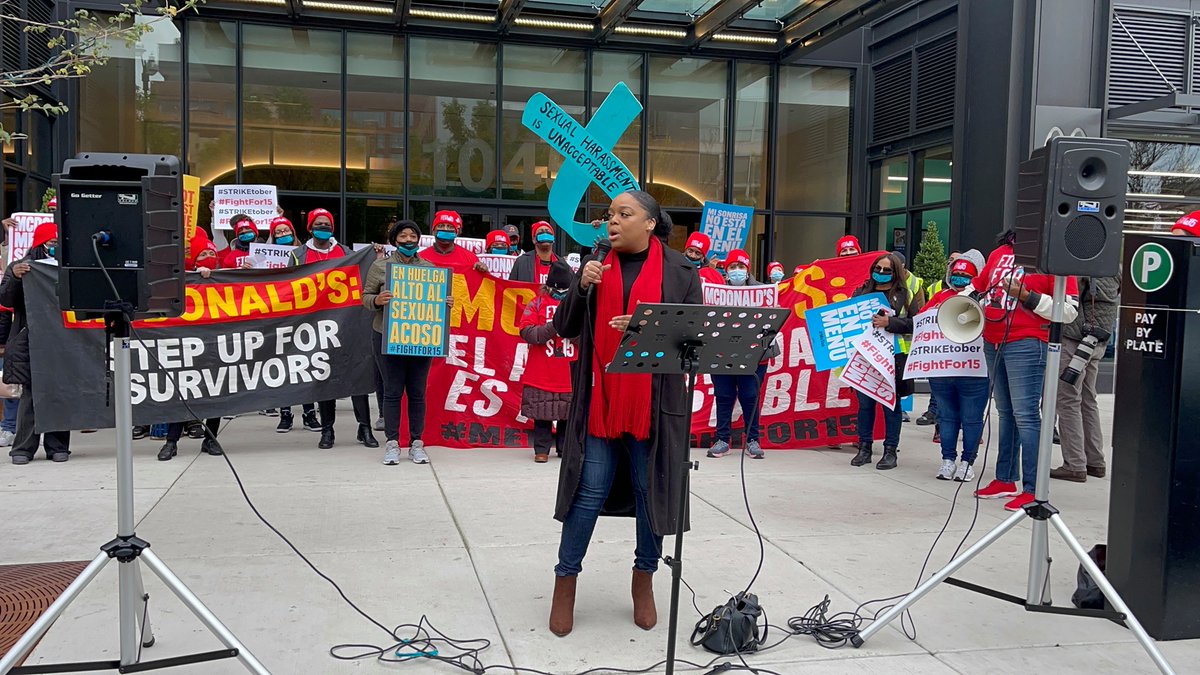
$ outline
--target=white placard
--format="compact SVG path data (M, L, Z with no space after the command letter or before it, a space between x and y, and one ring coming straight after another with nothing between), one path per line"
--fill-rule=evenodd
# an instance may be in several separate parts
M574 273L577 273L581 265L581 257L578 252L567 254L566 261Z
M249 250L249 257L254 268L263 269L275 269L287 267L291 252L295 247L291 246L256 243L251 243Z
M515 261L517 257L508 255L488 254L481 254L477 257L488 269L491 275L499 278L508 279Z
M44 222L54 220L54 215L47 213L17 212L9 217L17 222L7 233L8 250L5 265L11 265L14 261L19 260L27 254L32 243L35 227Z
M231 230L230 220L234 215L243 214L249 216L260 230L269 229L271 220L279 215L276 185L219 185L214 187L213 214L213 222L216 229Z
M774 285L744 286L739 287L720 284L703 283L703 294L704 304L709 305L744 307L778 307L778 287Z
M866 395L890 409L896 407L897 393L895 385L895 338L877 327L851 339L852 354L849 361L839 377L846 385Z
M988 373L982 338L966 344L955 343L947 338L937 324L937 307L917 315L914 319L913 338L904 373L904 379L948 377L987 377Z

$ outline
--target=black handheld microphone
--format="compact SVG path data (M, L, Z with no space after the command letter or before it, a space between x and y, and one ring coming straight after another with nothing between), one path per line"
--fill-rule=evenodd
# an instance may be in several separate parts
M606 238L602 238L597 241L594 247L594 260L602 265L606 257L612 248L611 242ZM596 285L592 284L587 290L587 294L590 298L593 293Z

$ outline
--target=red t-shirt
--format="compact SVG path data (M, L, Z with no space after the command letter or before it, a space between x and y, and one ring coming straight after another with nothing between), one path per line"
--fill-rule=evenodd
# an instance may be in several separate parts
M960 292L950 288L945 288L933 296L921 310L921 313L936 308L948 298L958 294Z
M304 256L302 260L303 264L313 263L343 257L346 255L345 249L341 245L334 243L327 251L320 251L308 246L304 246Z
M534 272L535 282L539 284L545 284L551 267L551 263L558 260L557 256L552 254L550 263L543 262L539 256L535 255L534 258L535 268Z
M719 271L710 267L705 266L700 268L699 273L701 278L705 283L716 284L725 284L724 278Z
M218 252L218 261L221 268L228 269L236 269L241 267L242 260L249 255L249 250L244 251L232 246Z
M438 267L450 268L454 273L462 273L474 267L479 261L477 255L461 246L455 245L449 254L443 254L437 251L434 245L420 251L418 256Z
M572 342L556 336L543 345L530 344L525 370L521 380L524 385L531 386L544 391L559 393L570 393L572 389L569 363L577 359L577 346ZM550 322L560 303L542 293L526 306L518 328L535 327L544 325Z
M1024 269L1016 266L1013 248L1007 244L999 247L990 254L984 269L973 281L974 290L986 293L983 300L986 320L982 338L990 344L997 345L1004 341L1011 342L1032 337L1047 343L1049 336L1049 321L1035 314L1006 293L999 285L1003 282L1007 282L1010 276L1014 279L1023 280L1025 289L1046 295L1053 294L1054 276L1042 274L1026 274ZM1078 296L1078 285L1075 277L1067 277L1067 295ZM1008 315L1010 309L1014 312L1010 327Z

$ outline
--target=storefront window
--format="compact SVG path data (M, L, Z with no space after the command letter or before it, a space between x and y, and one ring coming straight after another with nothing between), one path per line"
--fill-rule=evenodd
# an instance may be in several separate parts
M943 254L948 255L947 247L949 242L950 211L949 206L920 212L917 216L918 240L917 246L912 249L912 258L916 255L919 245L924 238L927 227L931 224L937 228L942 246Z
M665 206L701 206L705 200L723 201L725 190L726 101L728 70L728 61L695 58L650 57L649 97L644 114L648 125L648 136L646 189Z
M805 216L777 216L774 223L775 257L785 268L785 274L789 274L794 267L800 264L809 264L816 260L834 257L836 250L836 241L847 232L847 219L839 217Z
M591 87L592 113L595 112L618 83L625 83L637 98L641 99L643 64L643 59L641 55L610 52L594 52L592 58L592 80ZM614 148L614 153L633 174L640 179L640 156L642 123L644 111L627 128ZM611 203L606 194L599 188L593 185L590 192L590 200L592 204L606 208Z
M177 26L171 22L144 17L150 28L133 47L115 39L108 47L109 61L79 80L79 109L85 113L78 116L78 149L87 152L121 152L181 154L181 35Z
M1174 222L1182 216L1200 208L1200 145L1194 145L1134 140L1131 144L1131 157L1124 225L1124 229L1140 231L1169 231Z
M495 155L496 127L496 45L490 44L439 39L412 38L410 48L409 171L410 195L495 197L496 172Z
M951 198L952 177L952 151L950 146L941 146L917 152L916 167L915 204L928 204L940 202L948 202Z
M247 25L243 29L243 136L242 159L244 182L276 185L280 190L341 191L341 33L333 31Z
M875 165L872 170L872 210L884 210L907 207L908 202L909 179L908 172L909 163L907 154L903 156L888 158Z
M849 162L851 143L851 107L853 79L850 69L787 66L780 69L779 104L777 119L777 185L776 209L819 211L847 211L849 207Z
M385 194L403 195L405 134L404 123L404 41L402 37L376 34L349 34L347 38L347 89L346 146L347 190Z
M759 207L766 207L766 191L768 183L768 169L766 147L768 135L768 110L771 86L770 68L767 64L739 63L737 67L737 93L735 115L733 177L733 203Z
M542 92L578 121L584 121L586 53L581 50L512 45L505 45L503 55L503 81L504 103L502 118L502 154L503 198L529 200L544 202L554 178L562 164L563 156L522 124L521 119L526 103L534 93Z
M236 24L229 22L190 21L188 25L188 67L189 80L188 103L188 153L189 173L198 176L204 185L236 181ZM206 223L209 217L207 209L200 208L201 223Z
M871 227L876 230L877 235L876 242L876 248L901 253L910 258L915 254L915 249L911 249L908 239L907 214L903 212L875 217L871 219Z
M402 202L396 200L363 198L347 198L346 205L347 212L344 244L350 245L356 243L386 243L387 234L392 216L400 217L402 210Z

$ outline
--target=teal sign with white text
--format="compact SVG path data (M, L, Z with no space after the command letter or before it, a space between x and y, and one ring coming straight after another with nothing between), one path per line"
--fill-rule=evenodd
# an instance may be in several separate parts
M611 198L629 190L639 189L636 179L626 166L612 152L613 147L641 112L643 107L624 83L619 83L610 93L586 126L582 125L541 92L534 94L526 104L521 122L563 156L565 161L548 193L547 210L557 225L582 246L591 246L605 234L603 228L575 220L575 215L591 184L595 183Z

